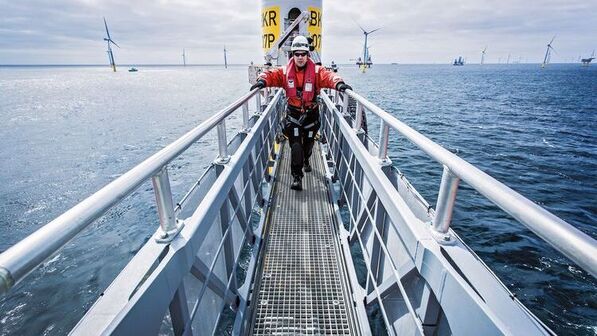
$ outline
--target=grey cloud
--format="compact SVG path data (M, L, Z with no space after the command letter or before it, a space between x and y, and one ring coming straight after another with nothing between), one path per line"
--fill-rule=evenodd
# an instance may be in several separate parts
M260 61L259 0L229 0L217 2L197 0L135 0L131 1L107 0L59 0L53 1L31 0L23 2L0 0L0 63L44 63L43 52L64 62L81 63L105 62L103 16L107 18L112 36L123 48L116 51L117 59L133 63L179 62L179 54L182 48L188 48L195 59L205 63L221 62L221 49L225 43L237 62ZM558 34L558 45L576 55L582 50L595 48L597 4L589 1L571 0L550 0L523 2L514 0L491 1L487 0L411 1L380 0L365 2L358 0L335 1L324 0L324 60L336 59L343 63L361 53L363 36L355 21L367 29L384 28L371 36L372 52L376 61L434 62L452 58L455 53L477 53L486 44L490 45L489 60L501 53L515 52L541 55L543 46L554 34ZM563 57L569 57L565 49L560 51Z

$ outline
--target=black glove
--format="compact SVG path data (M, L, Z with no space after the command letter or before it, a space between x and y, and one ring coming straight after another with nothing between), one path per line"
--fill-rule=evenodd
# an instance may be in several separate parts
M344 91L348 89L352 90L352 87L349 85L344 83L344 82L340 82L336 84L336 90L340 91L341 92L346 92Z
M262 79L258 79L256 83L251 86L250 91L251 91L257 88L260 89L264 88L266 86L266 82Z

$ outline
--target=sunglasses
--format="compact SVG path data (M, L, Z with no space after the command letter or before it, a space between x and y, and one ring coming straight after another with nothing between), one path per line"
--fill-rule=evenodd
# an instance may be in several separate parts
M297 57L303 57L307 56L307 53L305 52L295 52L293 55Z

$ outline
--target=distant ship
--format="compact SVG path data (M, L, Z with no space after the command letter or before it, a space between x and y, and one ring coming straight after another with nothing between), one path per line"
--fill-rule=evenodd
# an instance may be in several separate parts
M581 59L581 62L583 66L587 66L596 58L594 57L595 51L593 51L593 52L589 58L585 58Z
M460 55L458 58L454 60L453 65L456 66L463 66L464 64L464 60Z

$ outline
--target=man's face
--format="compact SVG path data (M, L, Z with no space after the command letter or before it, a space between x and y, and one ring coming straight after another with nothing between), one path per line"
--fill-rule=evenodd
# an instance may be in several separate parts
M305 66L306 63L308 58L308 53L305 51L295 51L293 54L293 56L295 63L298 67L301 67Z

